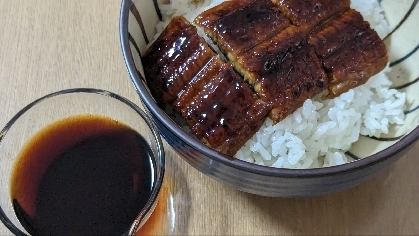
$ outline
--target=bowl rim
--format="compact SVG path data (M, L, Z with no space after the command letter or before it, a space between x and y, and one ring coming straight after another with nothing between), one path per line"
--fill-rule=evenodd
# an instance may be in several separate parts
M294 178L309 178L335 175L360 170L387 160L403 151L419 139L419 126L414 129L394 144L387 148L368 157L364 158L348 163L341 165L329 167L306 169L291 169L262 166L229 157L218 152L208 147L196 139L189 135L170 119L157 104L154 99L149 93L147 89L141 81L145 81L142 75L138 73L131 53L128 28L128 22L130 9L133 4L133 0L122 0L120 13L119 30L121 47L125 63L132 82L143 103L152 114L171 132L178 138L191 147L213 160L237 169L247 172L271 177Z
M6 124L0 132L0 144L6 136L8 132L15 122L30 109L40 103L46 101L50 98L71 94L83 93L86 94L93 94L108 97L116 100L126 105L139 115L142 118L149 128L156 143L157 152L156 153L154 172L155 178L154 183L152 187L151 194L147 202L131 224L130 228L126 235L134 235L136 231L145 218L150 214L158 200L158 199L164 179L165 171L165 153L162 140L152 119L138 106L123 96L117 94L106 90L90 88L72 88L53 92L43 96L31 102L17 112ZM27 235L12 223L0 206L0 220L14 235Z

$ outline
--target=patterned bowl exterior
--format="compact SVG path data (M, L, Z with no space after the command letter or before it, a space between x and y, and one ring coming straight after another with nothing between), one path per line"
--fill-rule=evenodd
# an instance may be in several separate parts
M178 126L158 107L150 94L145 81L141 60L141 55L146 51L147 45L156 34L155 25L162 18L157 0L122 0L120 23L120 35L123 54L131 79L142 101L145 108L156 124L161 135L175 151L194 167L212 178L246 192L267 196L282 197L299 197L321 195L345 189L359 184L385 168L404 154L409 147L419 138L419 33L419 9L418 0L403 0L399 1L385 0L379 1L385 12L387 19L394 30L384 39L389 51L391 71L390 76L395 88L407 93L406 118L406 124L402 126L392 127L390 134L379 139L367 137L362 137L347 154L352 157L355 161L339 166L324 168L299 170L281 169L260 166L229 158L207 147L187 134Z

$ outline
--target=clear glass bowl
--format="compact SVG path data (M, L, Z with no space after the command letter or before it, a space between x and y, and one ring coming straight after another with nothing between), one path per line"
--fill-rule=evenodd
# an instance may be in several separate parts
M28 105L16 114L6 125L0 133L0 180L0 219L7 228L13 233L17 235L27 235L27 232L17 218L13 209L10 188L10 180L14 165L20 151L36 133L50 124L68 117L85 114L99 115L111 118L128 126L138 132L146 141L150 147L153 153L152 190L150 197L144 208L138 214L129 231L126 235L133 235L145 222L152 213L157 202L163 180L165 167L165 157L162 143L160 137L148 116L136 105L124 98L110 92L101 90L80 88L61 91L47 95L35 101Z

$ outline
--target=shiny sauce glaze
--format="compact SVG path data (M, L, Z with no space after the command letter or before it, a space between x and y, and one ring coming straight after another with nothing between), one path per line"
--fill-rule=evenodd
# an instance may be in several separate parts
M270 109L270 105L259 100L247 83L236 80L226 91L223 96L214 101L210 107L200 113L197 123L192 128L193 132L211 147L216 147L217 150L228 155L233 155L259 128L262 124L266 116Z
M233 86L235 82L239 81L240 79L235 71L229 65L224 62L218 70L218 73L210 77L210 79L202 88L193 98L186 108L182 112L182 113L188 124L196 124L198 121L201 114L210 108L215 102L224 97L224 93Z
M306 44L304 38L304 36L299 27L291 26L286 29L279 34L253 48L246 54L241 55L236 66L245 76L246 80L253 84L261 99L272 104L273 109L270 116L274 121L279 121L289 115L302 105L305 100L312 97L321 92L326 88L328 81L322 66L313 49Z
M219 45L222 50L235 55L243 53L247 51L263 41L278 33L290 25L289 21L284 14L280 12L276 6L269 0L258 0L242 8L237 9L225 17L220 19L214 27L215 33L217 34ZM229 58L233 61L236 56L232 56Z
M208 63L199 73L199 74L194 77L185 87L178 95L176 100L172 104L176 111L180 113L185 117L188 113L188 107L192 106L195 101L195 98L200 96L201 91L210 83L210 81L218 75L223 64L219 56L214 56Z
M184 87L207 63L215 54L201 37L197 35L196 28L193 26L182 17L175 17L157 40L153 43L144 56L142 60L147 77L153 77L153 80L148 80L149 86L155 98L164 102L173 102L176 98L178 94Z

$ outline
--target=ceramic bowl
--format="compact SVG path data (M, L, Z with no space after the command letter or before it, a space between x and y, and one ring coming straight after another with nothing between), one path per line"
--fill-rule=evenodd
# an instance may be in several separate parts
M243 191L260 195L282 197L296 197L320 195L344 189L359 184L385 168L403 155L406 151L419 137L419 81L419 69L418 65L419 57L419 33L418 29L419 15L419 8L418 1L405 0L399 1L385 0L379 1L390 25L394 30L384 38L388 48L391 71L390 75L394 88L406 92L407 100L405 111L406 116L405 125L396 127L388 134L379 139L367 137L361 137L348 153L355 160L347 164L326 168L296 170L258 166L238 160L231 160L219 153L207 147L187 134L177 125L159 108L150 94L144 77L141 59L147 48L147 44L151 41L156 33L156 25L161 18L160 6L157 1L149 0L123 0L120 18L120 36L123 54L130 77L146 109L156 124L162 136L184 160L203 173L221 182L225 183Z

